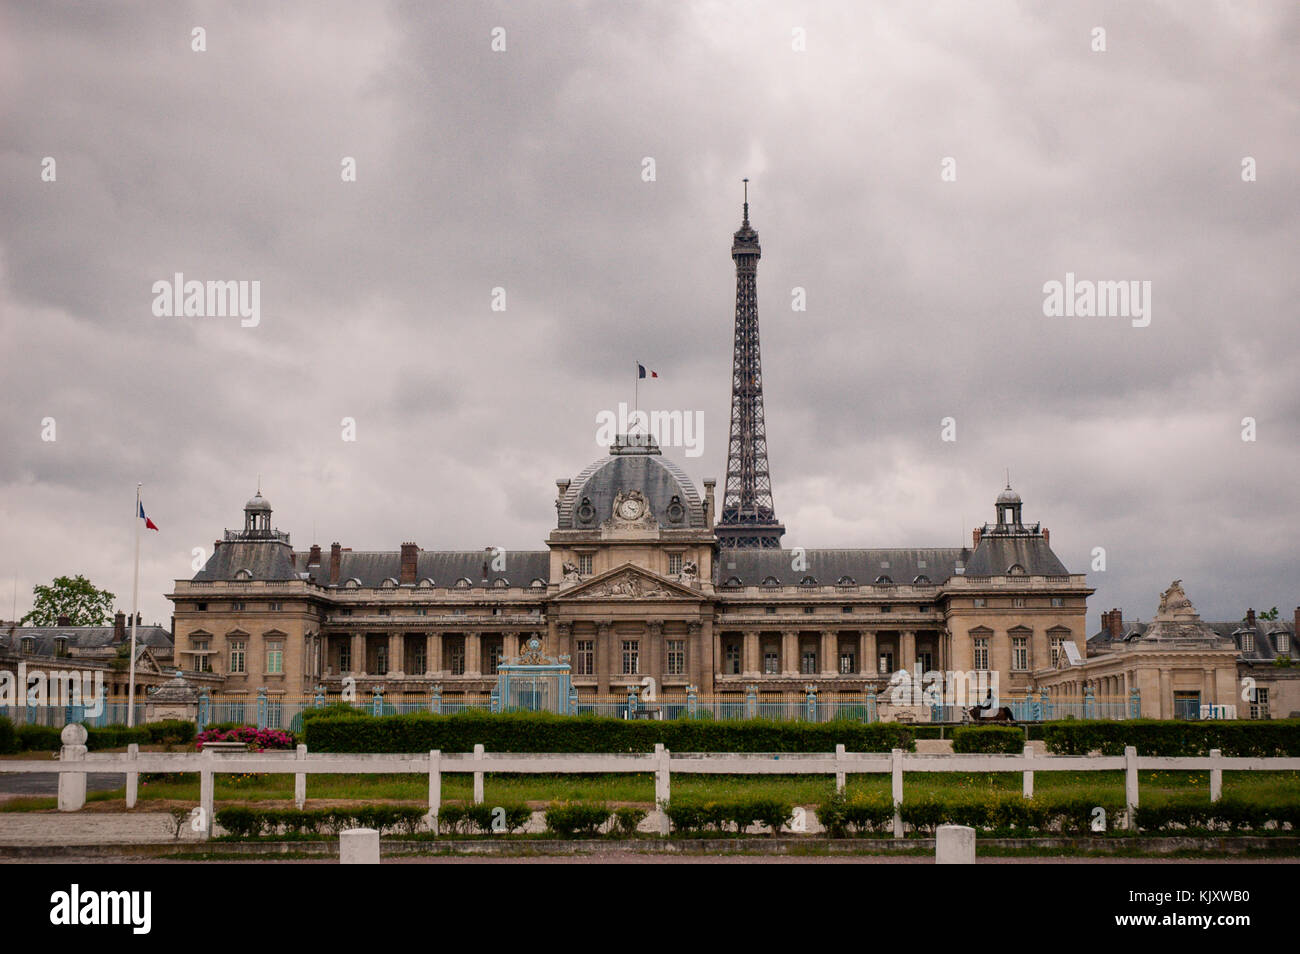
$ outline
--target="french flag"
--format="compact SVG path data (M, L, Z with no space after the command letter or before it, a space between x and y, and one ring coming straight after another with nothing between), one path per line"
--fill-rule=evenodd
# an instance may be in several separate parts
M644 365L637 363L638 371L638 379L643 379L647 377L647 370ZM648 373L650 378L657 378L658 376L657 372L650 370Z
M145 521L145 528L158 531L159 529L150 518L148 518L143 508L142 503L138 503L139 511L138 516Z

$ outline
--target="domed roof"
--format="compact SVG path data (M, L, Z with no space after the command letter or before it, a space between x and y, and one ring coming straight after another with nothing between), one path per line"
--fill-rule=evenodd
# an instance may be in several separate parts
M997 504L1016 504L1023 503L1020 495L1011 488L1009 483L1004 490L999 495L997 499Z
M700 528L704 527L701 498L693 483L679 467L662 457L657 446L651 442L644 447L617 442L611 449L610 455L594 462L569 483L560 499L558 528L562 530L596 529L612 518L614 503L620 493L636 490L645 496L649 510L662 528L669 529Z
M268 501L259 492L245 504L245 511L271 512L272 508Z

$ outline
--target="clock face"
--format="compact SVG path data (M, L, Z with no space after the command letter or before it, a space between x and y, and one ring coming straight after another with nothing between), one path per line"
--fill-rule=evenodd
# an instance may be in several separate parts
M630 520L634 520L640 517L643 511L644 504L639 498L628 498L621 503L619 507L619 514L623 519Z

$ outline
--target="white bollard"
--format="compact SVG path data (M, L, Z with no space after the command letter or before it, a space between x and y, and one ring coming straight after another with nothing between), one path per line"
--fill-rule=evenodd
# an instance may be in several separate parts
M60 772L58 778L58 793L57 806L59 811L66 812L78 811L84 806L86 798L87 776L84 772ZM87 752L86 741L89 735L83 725L76 723L68 723L61 732L62 747L60 753L60 762L85 761Z
M975 832L972 827L958 825L944 824L936 828L936 864L975 864Z
M340 864L380 864L380 834L376 829L361 828L342 831L340 835Z
M129 810L134 808L138 799L139 772L128 772L126 776L126 806ZM128 746L128 759L133 762L139 758L139 745L131 742Z

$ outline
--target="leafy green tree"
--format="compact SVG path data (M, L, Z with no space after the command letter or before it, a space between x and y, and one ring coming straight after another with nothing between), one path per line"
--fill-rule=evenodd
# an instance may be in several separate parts
M57 626L59 618L67 616L73 626L87 626L105 625L110 621L115 594L104 590L100 590L82 575L57 577L50 586L40 585L34 587L34 606L20 621L22 625Z

